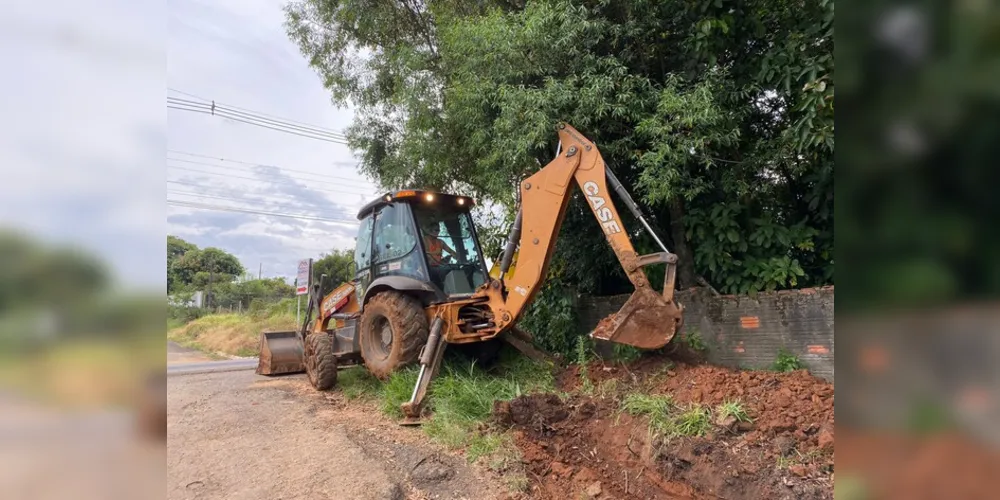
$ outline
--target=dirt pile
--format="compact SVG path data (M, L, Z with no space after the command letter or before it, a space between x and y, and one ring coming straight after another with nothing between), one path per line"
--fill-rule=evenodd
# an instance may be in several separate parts
M829 383L811 376L804 370L787 373L756 371L735 371L713 366L679 366L656 390L671 395L678 401L716 406L727 401L740 400L754 419L753 429L742 438L747 443L759 443L771 440L786 443L788 438L793 440L795 451L805 454L833 451L834 387ZM784 443L785 451L774 447L774 452L789 451Z
M699 500L713 497L700 495L691 487L681 483L664 480L642 457L645 442L644 425L637 432L635 422L625 414L615 426L614 408L608 402L582 397L573 398L565 402L551 394L520 396L508 404L495 405L494 421L497 425L513 427L515 440L522 453L532 485L529 498L556 500L571 498L662 498Z
M833 386L802 371L787 373L730 370L706 365L674 365L669 359L651 356L629 366L588 365L584 374L590 383L583 385L580 367L572 367L559 376L560 388L572 394L565 402L554 395L527 395L494 407L495 425L514 429L516 442L522 451L532 483L531 498L629 498L832 499L833 459ZM712 426L705 436L663 438L649 433L648 420L619 411L623 397L635 393L671 396L678 412L698 406L711 413ZM719 417L719 404L738 402L752 421L745 423Z

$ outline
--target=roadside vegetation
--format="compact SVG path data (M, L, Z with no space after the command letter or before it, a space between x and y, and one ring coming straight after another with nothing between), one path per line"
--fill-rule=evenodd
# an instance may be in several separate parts
M530 359L505 346L498 361L490 367L479 366L475 361L457 354L446 356L445 362L430 388L433 394L425 403L430 416L421 428L429 438L453 450L462 450L469 462L479 462L492 470L503 474L504 478L513 489L521 489L528 483L520 467L520 456L510 433L491 430L487 424L495 401L508 401L522 395L554 391L553 367ZM349 399L362 399L375 402L384 415L393 419L402 419L401 404L409 400L417 378L418 368L414 367L394 373L386 382L378 380L362 367L342 370L338 378L338 389Z
M295 302L293 298L285 300L246 314L212 314L201 317L188 323L168 330L167 338L181 345L206 352L245 357L258 355L261 331L289 330L296 328Z

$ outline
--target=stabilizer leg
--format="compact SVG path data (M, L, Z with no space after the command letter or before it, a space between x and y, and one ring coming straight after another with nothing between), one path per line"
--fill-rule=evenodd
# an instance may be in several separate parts
M441 334L443 320L438 317L434 319L428 341L421 353L420 358L421 367L415 387L410 401L400 405L405 417L400 425L421 425L422 404L431 380L438 372L447 343L443 341Z

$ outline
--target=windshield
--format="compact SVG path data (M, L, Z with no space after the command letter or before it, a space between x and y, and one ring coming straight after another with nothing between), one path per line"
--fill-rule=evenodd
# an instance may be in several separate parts
M431 205L414 205L413 209L420 230L432 281L448 294L471 293L486 280L475 238L470 214L466 211L456 211Z

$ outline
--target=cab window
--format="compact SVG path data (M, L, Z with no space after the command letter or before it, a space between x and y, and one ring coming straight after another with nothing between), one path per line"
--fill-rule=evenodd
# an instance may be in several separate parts
M376 214L375 231L375 246L374 251L376 264L402 257L413 249L417 241L409 218L409 214L404 205L392 204L384 207Z
M354 258L357 272L361 272L369 267L371 263L371 252L373 217L368 217L361 222L359 227L356 244L355 254Z

